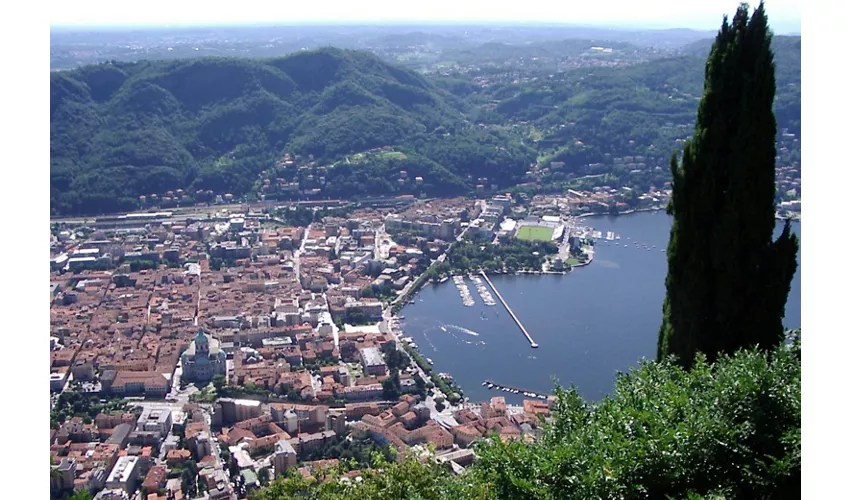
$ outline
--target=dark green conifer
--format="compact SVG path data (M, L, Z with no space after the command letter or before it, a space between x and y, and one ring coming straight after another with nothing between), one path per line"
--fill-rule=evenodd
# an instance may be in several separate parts
M659 333L658 356L676 355L684 366L690 366L697 352L703 352L712 361L718 354L756 345L767 349L782 341L784 309L796 265L798 242L787 221L779 238L773 242L775 184L776 122L773 112L775 81L771 37L763 2L750 17L748 4L741 4L731 23L725 18L706 63L704 93L700 102L694 135L686 144L680 162L674 154L671 163L673 192L668 208L673 220L668 248L667 294L663 308L663 322Z

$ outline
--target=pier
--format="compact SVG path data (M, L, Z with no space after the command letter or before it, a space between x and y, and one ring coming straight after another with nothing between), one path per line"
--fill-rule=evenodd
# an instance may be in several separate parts
M529 342L532 348L540 347L533 339L526 329L515 314L488 277L484 271L481 271L481 275L493 290L495 294L510 315L516 323Z
M526 389L496 383L489 379L485 379L482 385L487 385L489 389L500 390L515 394L521 394L527 397L541 399L546 399L551 395Z

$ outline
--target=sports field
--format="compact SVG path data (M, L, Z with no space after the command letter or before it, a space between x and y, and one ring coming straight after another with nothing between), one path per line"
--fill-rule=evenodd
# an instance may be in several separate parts
M554 232L554 228L539 226L529 225L525 225L520 227L517 233L516 237L521 240L532 241L550 241Z

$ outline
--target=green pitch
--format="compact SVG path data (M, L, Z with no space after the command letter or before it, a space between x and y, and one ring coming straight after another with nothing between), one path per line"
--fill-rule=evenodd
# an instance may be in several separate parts
M554 232L553 228L539 226L527 225L521 227L518 231L516 237L521 240L532 241L550 241Z

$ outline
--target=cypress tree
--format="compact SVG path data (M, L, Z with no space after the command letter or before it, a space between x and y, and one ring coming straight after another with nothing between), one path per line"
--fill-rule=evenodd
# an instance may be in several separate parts
M725 15L705 67L705 83L693 136L684 146L680 162L675 153L671 159L672 195L667 210L673 219L667 254L668 260L667 290L658 342L658 357L676 355L683 366L690 367L697 352L703 352L712 362L719 353L755 346L768 349L782 341L785 305L797 264L798 241L787 220L779 238L773 242L775 185L776 123L772 108L775 90L774 66L767 18L762 2L749 18L749 5L741 4L730 25Z

